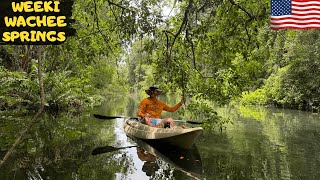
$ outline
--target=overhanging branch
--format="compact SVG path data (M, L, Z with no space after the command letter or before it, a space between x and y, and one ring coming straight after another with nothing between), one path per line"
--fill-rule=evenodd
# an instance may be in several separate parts
M197 67L196 63L195 50L194 45L192 41L191 39L190 41L189 35L188 28L186 31L186 38L188 42L189 42L191 46L192 58L194 68L200 76L202 78L216 78L216 76L203 76Z
M135 12L135 11L120 5L109 0L108 1L109 5L113 5L124 10L129 10L127 11Z
M101 35L107 46L110 50L110 51L115 58L116 66L117 67L116 70L118 78L119 81L120 77L118 70L118 61L117 57L114 53L112 48L109 44L109 42L106 35L101 31L99 23L99 17L97 11L97 5L96 0L93 0L94 4L94 13L95 15L94 19L95 19L98 31Z
M249 21L253 20L254 18L255 20L255 16L250 13L244 8L240 5L234 2L234 0L229 0L230 3L243 11L250 17L250 20Z
M173 40L170 46L170 49L168 57L170 59L172 54L172 50L174 45L177 38L181 33L184 28L186 27L188 20L188 16L190 12L190 8L191 9L193 4L193 0L189 0L189 3L185 10L183 20L180 26L178 31L176 31L178 32L174 34Z

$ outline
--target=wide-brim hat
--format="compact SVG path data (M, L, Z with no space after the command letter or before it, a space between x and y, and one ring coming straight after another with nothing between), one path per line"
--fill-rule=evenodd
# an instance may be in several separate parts
M153 85L149 87L150 88L144 91L149 95L153 94L151 93L153 92L157 92L158 95L161 94L162 90L157 86L155 85Z

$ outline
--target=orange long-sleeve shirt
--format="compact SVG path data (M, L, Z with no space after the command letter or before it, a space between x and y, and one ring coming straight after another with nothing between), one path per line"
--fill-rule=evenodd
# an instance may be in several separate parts
M161 114L163 110L165 111L172 112L176 111L178 108L182 106L182 104L181 102L176 105L172 107L170 107L160 100L157 100L159 99L148 97L150 98L146 98L141 101L139 106L138 115L139 117L144 118L144 116L146 113L150 114L150 117L153 118L161 118Z

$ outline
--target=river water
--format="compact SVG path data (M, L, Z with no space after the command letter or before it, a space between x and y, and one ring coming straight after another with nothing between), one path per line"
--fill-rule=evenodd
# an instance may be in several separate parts
M76 116L62 114L57 117L46 115L35 128L33 133L29 134L24 142L18 146L14 154L0 170L0 179L131 179L135 180L148 179L320 179L320 157L320 115L308 112L258 107L229 107L217 108L218 114L225 118L229 118L232 123L226 125L226 129L221 132L217 130L213 131L205 129L192 150L184 151L163 147L157 148L136 140L128 138L123 131L124 118L109 120L103 120L92 117L92 112L110 116L116 115L129 116L135 116L138 104L136 98L109 99L100 107L93 111ZM21 130L28 123L29 117L11 117L6 115L0 117L0 157L2 158ZM91 155L94 149L106 147L111 146L123 149L106 152L101 151L98 155ZM177 113L171 116L180 117ZM125 148L132 145L137 147ZM170 102L176 102L174 98Z

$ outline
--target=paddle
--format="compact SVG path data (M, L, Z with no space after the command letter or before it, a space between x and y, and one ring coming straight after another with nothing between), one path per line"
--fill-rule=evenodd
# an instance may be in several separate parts
M94 117L98 119L111 119L120 118L124 118L126 117L118 116L106 116L95 114L93 114Z
M116 151L123 149L135 147L138 147L136 146L117 147L109 146L105 146L103 147L99 147L95 148L92 152L92 155L95 155L105 153Z
M94 117L98 119L102 119L109 120L117 118L127 118L123 116L107 116L95 114L93 114ZM205 124L203 122L199 122L186 120L175 120L173 121L182 122L186 122L190 124L199 124L197 125L201 124ZM139 118L135 118L133 119L137 119Z

